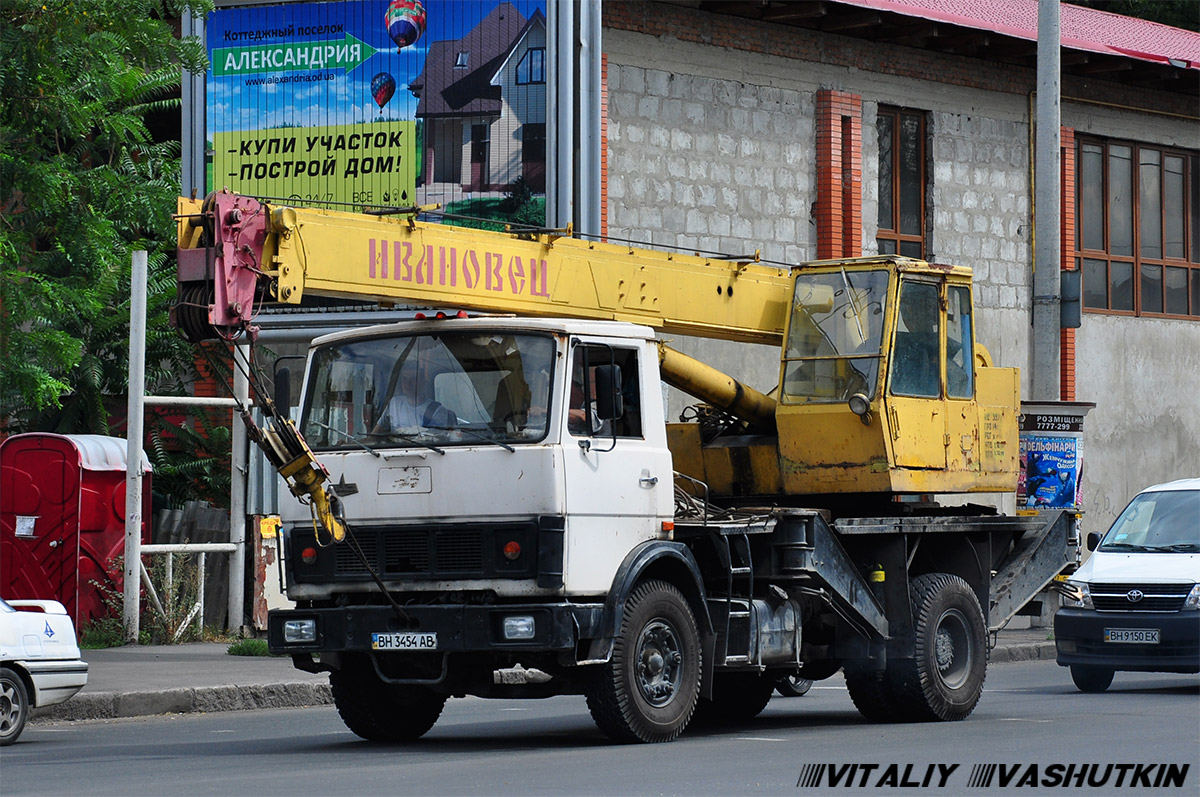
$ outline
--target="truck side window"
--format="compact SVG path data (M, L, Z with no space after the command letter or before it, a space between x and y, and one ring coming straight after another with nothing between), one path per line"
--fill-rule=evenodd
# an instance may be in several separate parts
M947 326L947 361L946 365L947 395L952 398L968 399L973 396L973 334L971 314L971 304L969 290L964 287L951 287L948 291Z
M891 365L891 393L899 395L921 397L940 397L940 310L937 284L906 281L901 284L898 322Z
M571 434L582 436L590 433L599 436L615 434L618 438L643 438L640 405L640 375L636 351L631 349L611 348L604 346L581 346L575 347L572 360L570 393L568 403L568 428ZM610 422L600 422L594 414L596 366L616 364L621 370L624 411L622 416ZM590 401L584 402L585 391L590 391Z

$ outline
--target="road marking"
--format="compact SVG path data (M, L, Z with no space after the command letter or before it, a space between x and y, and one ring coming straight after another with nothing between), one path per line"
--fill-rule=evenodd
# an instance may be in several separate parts
M1028 722L1039 723L1051 723L1057 721L1050 719L1037 719L1031 718L1009 717L997 718L1001 721Z
M738 740L743 741L781 742L787 741L786 739L769 737L756 737L742 736L740 737L734 737Z

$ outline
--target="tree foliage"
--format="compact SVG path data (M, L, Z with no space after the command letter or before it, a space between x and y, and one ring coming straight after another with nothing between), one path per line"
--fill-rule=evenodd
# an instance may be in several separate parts
M179 186L179 141L156 141L146 122L149 115L178 109L181 69L203 71L207 61L201 41L176 39L167 19L177 18L185 7L204 14L210 4L201 0L0 0L0 289L0 414L11 431L108 432L106 400L127 394L131 252L137 248L150 251L147 350L147 383L163 388L187 375L188 349L167 324L167 309L173 294L174 202Z
M1069 0L1072 5L1083 6L1116 14L1148 20L1194 32L1200 31L1200 3L1196 0Z

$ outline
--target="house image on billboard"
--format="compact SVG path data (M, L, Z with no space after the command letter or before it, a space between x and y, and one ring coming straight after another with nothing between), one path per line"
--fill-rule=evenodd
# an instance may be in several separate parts
M424 126L424 183L455 183L465 191L504 191L522 175L535 193L544 191L546 151L546 23L540 9L528 20L510 3L501 3L462 39L431 42L422 72L408 88L419 101L415 116Z

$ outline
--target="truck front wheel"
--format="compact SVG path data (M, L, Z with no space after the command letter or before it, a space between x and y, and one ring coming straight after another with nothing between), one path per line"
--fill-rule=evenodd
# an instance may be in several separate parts
M964 719L973 711L982 693L986 672L986 623L975 592L961 577L944 573L920 575L912 580L910 592L914 615L915 650L913 659L896 662L886 674L899 710L898 719L919 721Z
M626 599L619 631L614 641L611 657L587 688L587 702L594 721L605 734L618 741L633 742L663 742L673 740L682 732L693 715L699 694L701 664L699 634L694 617L683 595L671 584L658 580L648 580L638 585Z
M439 717L447 698L423 687L392 685L381 682L368 661L360 661L351 666L330 673L331 690L335 705L344 723L352 732L366 740L376 742L403 742L416 740L431 729Z

